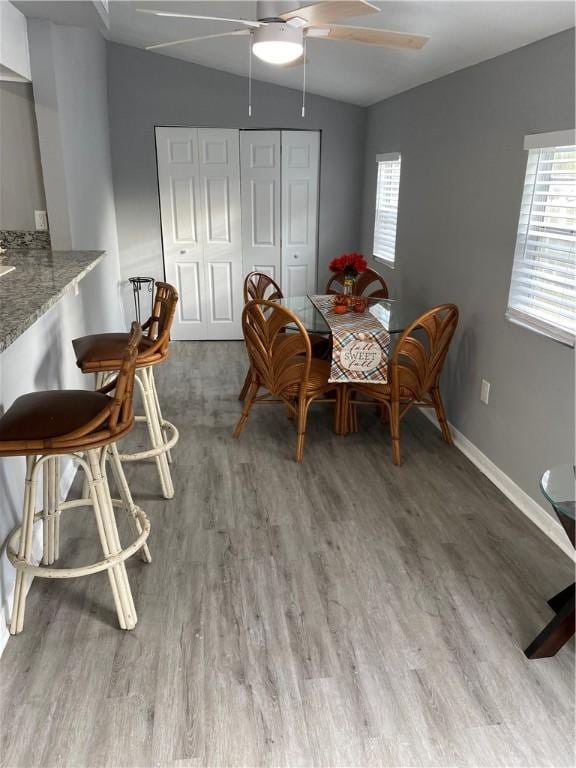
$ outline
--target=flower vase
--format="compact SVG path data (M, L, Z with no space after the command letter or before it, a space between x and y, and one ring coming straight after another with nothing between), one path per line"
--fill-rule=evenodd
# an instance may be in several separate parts
M343 288L343 292L345 296L350 296L354 295L355 280L355 276L351 275L345 275Z

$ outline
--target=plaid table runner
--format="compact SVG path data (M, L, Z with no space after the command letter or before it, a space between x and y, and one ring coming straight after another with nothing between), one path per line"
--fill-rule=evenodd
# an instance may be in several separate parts
M364 313L348 312L342 315L333 311L333 296L309 296L309 298L325 319L331 330L333 343L330 382L356 382L387 383L387 367L390 338L389 333L367 309Z

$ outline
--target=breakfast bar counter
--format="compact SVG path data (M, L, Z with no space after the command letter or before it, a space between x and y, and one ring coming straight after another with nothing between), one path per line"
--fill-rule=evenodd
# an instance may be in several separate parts
M5 251L1 256L0 267L15 267L12 271L0 276L0 353L6 349L63 296L67 289L75 285L103 259L104 251L63 251L14 249Z

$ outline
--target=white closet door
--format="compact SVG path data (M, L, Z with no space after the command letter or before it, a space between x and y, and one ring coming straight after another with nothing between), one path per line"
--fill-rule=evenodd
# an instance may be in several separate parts
M200 171L198 159L198 130L193 128L156 128L156 136L162 234L163 239L166 280L177 288L179 300L172 331L172 339L206 339L204 289L203 218L201 214L200 185Z
M181 340L242 339L241 321L243 277L241 231L239 146L239 131L189 128L157 128L156 133L162 230L166 279L175 285L179 294L179 302L171 337Z
M245 130L240 132L242 219L242 234L244 269L245 274L254 271L266 273L277 282L281 282L280 176L281 168L280 131L259 131Z
M316 290L317 258L317 229L320 137L318 132L292 131L282 131L282 290L286 296L313 294Z
M200 175L202 192L205 269L206 327L206 339L242 339L241 319L243 271L242 254L240 188L239 131L234 129L214 129L200 128L198 134Z

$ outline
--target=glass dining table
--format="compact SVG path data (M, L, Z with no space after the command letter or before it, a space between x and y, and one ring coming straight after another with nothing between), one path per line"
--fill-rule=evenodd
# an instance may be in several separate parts
M416 303L404 300L380 299L369 299L367 311L373 315L391 335L403 332L424 310L422 306ZM308 296L295 296L281 298L276 302L295 313L309 333L330 335L331 331L322 313L317 309Z
M555 613L554 617L524 652L529 659L545 658L555 655L558 651L575 633L575 584L573 583L548 600L548 604ZM557 466L547 470L543 475L540 482L541 491L554 510L573 546L576 546L576 467L571 464Z

